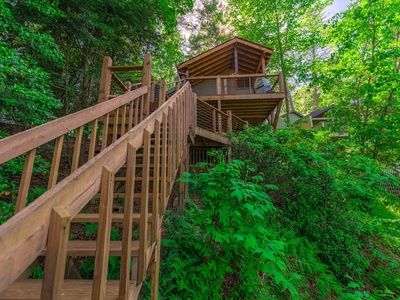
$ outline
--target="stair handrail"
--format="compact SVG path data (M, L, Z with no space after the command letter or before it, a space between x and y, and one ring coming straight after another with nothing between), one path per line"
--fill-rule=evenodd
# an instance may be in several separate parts
M131 101L140 97L147 93L147 86L145 86L135 90L116 97L109 101L104 102L57 119L2 139L0 141L0 164L1 164L47 143L63 135L103 116L114 111L118 108L131 102Z

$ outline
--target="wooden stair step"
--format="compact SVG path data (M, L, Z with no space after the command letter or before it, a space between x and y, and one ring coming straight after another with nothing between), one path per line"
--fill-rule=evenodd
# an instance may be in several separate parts
M96 252L96 240L70 240L68 243L67 252L67 256L82 256L84 257L95 256ZM121 256L122 246L122 241L110 241L110 248L109 255L112 256L117 256L117 257ZM139 241L134 240L136 241L132 241L131 248L131 256L138 256L139 245ZM44 249L40 255L45 256L48 249Z
M99 214L97 213L80 213L75 216L72 220L73 223L97 223L99 219ZM112 214L112 222L115 223L121 223L123 222L124 214L122 213L116 213ZM140 213L134 213L131 221L136 223L140 222ZM152 222L152 214L150 213L148 214L149 222Z
M28 279L26 280L19 280L13 283L4 293L0 295L0 300L23 300L28 299L33 300L40 299L41 294L42 280L32 279ZM63 289L60 299L67 300L91 300L92 286L92 280L64 280ZM106 290L106 300L118 300L119 281L117 280L108 280ZM136 283L131 283L130 290L131 298L135 298L135 295L138 295L140 291L140 286L137 286Z

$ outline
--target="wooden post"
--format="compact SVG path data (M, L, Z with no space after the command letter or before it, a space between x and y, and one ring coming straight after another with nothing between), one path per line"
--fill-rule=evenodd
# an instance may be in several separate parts
M104 122L103 127L102 141L102 145L101 149L104 150L107 146L108 139L109 121L109 113L107 113L103 118Z
M152 63L152 59L151 55L147 53L147 54L144 55L144 60L142 76L142 86L146 86L148 87L148 91L144 96L144 110L143 112L144 116L148 116L149 114L150 101L151 91L151 81Z
M265 71L266 67L265 56L264 57L265 53L264 51L263 54L261 58L261 62L262 74L265 74L266 70Z
M41 299L48 300L57 299L61 299L62 289L66 264L67 250L69 235L71 216L63 207L54 207L51 213L50 222L49 235L48 240L43 282L41 292Z
M159 105L163 104L165 102L166 96L166 83L164 78L160 80L160 92Z
M98 103L103 103L101 102L107 101L110 94L111 83L112 75L112 71L108 68L113 65L112 64L112 60L109 56L105 56L103 60L102 70L100 82L100 90L98 98Z
M125 104L122 108L121 116L120 135L121 136L123 136L125 134L126 124L126 117L127 117L126 113L127 111L126 106Z
M212 124L213 132L216 133L216 112L214 108L212 111Z
M162 120L162 140L161 161L161 190L160 194L161 200L161 214L163 215L165 211L166 207L166 201L168 201L167 196L167 159L167 125L168 127L167 121L167 117L166 113L163 113Z
M96 253L94 270L92 292L92 300L105 299L106 293L106 287L109 255L110 239L112 216L113 193L114 181L114 175L111 170L110 170L103 166L102 172L101 191L98 228L96 246Z
M159 273L160 265L159 250L161 245L160 242L160 231L159 227L160 213L160 201L159 184L160 178L159 174L160 168L160 123L156 119L155 124L155 133L154 154L153 177L153 188L152 211L152 222L151 245L155 244L154 255L154 260L152 264L152 272L151 295L151 299L158 299Z
M222 132L222 115L218 112L217 116L218 118L218 133L221 134ZM219 112L220 111L221 111L222 106L221 105L221 99L218 99L217 104Z
M14 214L15 214L21 210L26 206L26 202L29 190L32 173L35 158L36 152L36 148L26 153L25 163L18 192L18 195Z
M124 211L123 227L122 242L121 265L120 270L119 295L120 299L129 299L130 285L130 267L131 255L132 233L132 220L134 204L134 187L135 181L136 159L136 149L131 145L133 144L128 144L127 149L127 155L126 164L127 166L126 173L125 194Z
M232 131L232 113L229 109L227 112L228 116L228 122L227 127L228 131Z
M177 77L176 75L176 79L175 77L176 81L175 88L175 92L178 92L180 88L180 79L179 74Z
M144 281L146 274L146 262L148 258L146 256L148 245L148 218L149 196L149 182L150 162L151 135L145 128L143 131L143 146L144 150L143 157L142 182L141 204L140 221L139 251L138 272L138 284L140 284Z
M216 91L217 95L221 95L221 79L220 75L217 75L216 82Z

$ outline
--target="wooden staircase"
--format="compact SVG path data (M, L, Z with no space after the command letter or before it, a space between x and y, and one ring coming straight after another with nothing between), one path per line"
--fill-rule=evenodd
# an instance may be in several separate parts
M104 59L99 104L89 108L7 138L0 140L0 164L25 154L25 164L20 183L15 215L0 227L0 299L137 299L144 281L148 275L151 279L151 299L158 299L158 281L160 262L161 226L169 198L173 191L174 181L183 172L189 170L189 146L205 119L198 123L197 113L201 110L189 83L177 82L175 93L168 100L162 95L158 103L152 102L151 57L146 54L143 66L132 66L131 69L143 71L142 87L132 91L123 88L125 93L109 100L111 80L115 80L121 87L121 82L113 72L123 67L113 66L108 57ZM44 144L53 147L53 158L48 181L48 190L27 206L27 199L36 153ZM93 276L88 280L74 280L64 279L67 257L91 257L95 257ZM71 174L62 180L58 178L65 135L74 137L74 148L71 166ZM70 228L81 223L98 223L96 238L84 240L70 239ZM211 108L212 127L226 126L215 135L224 135L238 119ZM20 278L27 268L40 256L45 257L44 268L44 278L39 280ZM119 257L121 266L118 280L107 280L109 256ZM187 194L187 187L180 182L175 192L181 206ZM121 233L121 240L111 240L110 234L113 227ZM98 201L98 211L88 211L88 206ZM116 209L116 201L123 198L123 208ZM96 155L96 150L100 144L101 151ZM89 132L87 139L83 138L85 132ZM240 121L241 127L246 123Z

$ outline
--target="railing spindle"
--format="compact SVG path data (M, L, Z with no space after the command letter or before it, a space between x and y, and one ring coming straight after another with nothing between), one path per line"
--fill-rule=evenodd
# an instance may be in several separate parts
M53 155L51 169L48 184L48 189L52 188L56 183L57 181L58 174L61 156L64 138L64 134L55 140L54 150Z

